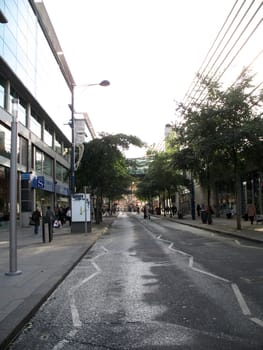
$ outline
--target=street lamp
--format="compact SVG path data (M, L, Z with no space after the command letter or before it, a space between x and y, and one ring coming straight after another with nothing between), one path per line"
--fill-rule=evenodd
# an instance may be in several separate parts
M17 127L18 107L19 101L16 97L12 101L12 111L11 134L11 149L10 172L10 207L9 230L9 246L10 250L9 252L10 266L10 270L5 275L12 276L19 275L23 272L17 270Z
M74 117L75 112L74 108L75 100L75 88L78 87L84 87L95 86L97 85L105 87L110 85L110 83L108 80L104 80L99 83L86 84L82 85L72 85L71 96L71 118L72 138L72 143L71 162L71 193L72 195L75 191L75 150L76 146L75 135L75 115Z

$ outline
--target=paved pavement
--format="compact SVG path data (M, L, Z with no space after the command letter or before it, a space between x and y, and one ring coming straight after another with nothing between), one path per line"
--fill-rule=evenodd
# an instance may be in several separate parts
M100 225L92 224L92 231L88 233L71 233L70 227L65 225L63 228L55 229L53 239L50 243L46 234L46 243L43 243L41 229L38 235L33 234L34 227L22 228L17 228L17 271L23 272L19 275L11 276L6 275L10 270L9 234L8 227L2 225L0 228L0 349L6 349L11 340L18 332L30 319L35 312L86 253L99 237L105 233L116 217L105 217Z
M116 217L104 217L102 223L98 225L92 224L92 232L76 234L70 232L69 225L59 229L54 229L54 238L50 243L46 237L46 243L43 243L41 233L37 235L33 235L33 227L23 228L18 228L17 233L17 270L22 272L21 274L14 276L5 275L10 271L9 260L10 255L9 248L9 234L7 226L0 226L0 349L6 349L11 340L18 332L30 319L35 312L85 254L96 241L99 237L107 232L108 227L112 224ZM211 225L201 223L199 216L194 220L189 216L180 219L161 216L162 220L170 220L177 221L183 224L194 226L220 233L252 240L259 244L263 244L263 224L261 223L252 225L248 222L242 221L243 227L241 231L236 230L236 223L234 219L213 218L213 224Z
M255 223L251 225L250 221L244 221L242 218L241 226L241 230L237 230L237 226L236 217L233 217L229 219L221 217L217 218L213 216L211 225L202 223L201 218L197 216L195 220L192 220L192 218L189 214L182 219L177 219L177 216L171 217L167 216L164 218L171 220L184 224L196 227L199 227L203 229L215 232L222 234L226 234L238 238L242 238L253 241L259 243L263 243L263 222Z

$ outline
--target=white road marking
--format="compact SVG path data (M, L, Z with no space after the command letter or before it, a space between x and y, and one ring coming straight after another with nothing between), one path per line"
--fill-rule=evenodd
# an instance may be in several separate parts
M239 305L241 309L243 314L247 316L250 316L251 314L250 310L243 296L240 291L238 286L227 279L224 278L203 270L193 267L194 263L194 257L185 252L178 250L174 248L174 244L173 242L162 239L161 240L161 235L158 236L154 238L164 242L170 243L168 249L172 250L173 252L178 253L189 258L188 264L189 268L190 268L195 271L212 277L224 281L222 282L230 283ZM249 319L261 327L263 327L263 322L260 318L253 317ZM261 248L250 246L245 246L241 244L238 240L235 240L236 244L238 244L241 246L254 249L263 249L260 247Z
M103 252L99 254L92 259L90 260L93 267L95 268L96 272L86 278L82 280L76 285L71 288L68 293L70 298L70 306L71 314L72 318L73 328L67 335L66 337L69 338L73 338L76 334L78 330L82 325L79 314L78 309L76 305L75 298L74 294L80 287L92 279L96 276L101 273L101 269L96 263L94 260L107 253L109 251L104 247L103 248L102 246ZM69 343L68 339L64 339L60 341L54 346L52 350L58 350L64 348L65 345Z
M64 346L65 345L69 343L69 341L65 339L63 339L63 340L58 343L58 344L53 347L53 350L58 350L63 348Z
M197 272L199 272L203 274L207 275L216 279L218 279L227 283L230 283L230 281L224 278L219 276L203 270L197 269L199 268L192 267L192 271L193 270Z
M263 327L263 321L257 318L250 318L251 320L252 321L262 327Z
M251 313L247 305L245 300L242 295L238 287L235 283L232 283L231 285L238 302L242 311L244 315L251 315Z
M178 253L189 258L189 260L188 264L189 268L190 268L195 271L209 276L223 281L229 283L230 283L230 281L224 278L201 269L196 268L193 266L194 262L194 257L191 255L180 250L173 248L174 243L171 243L168 248L174 252Z
M70 342L66 339L64 339L60 341L59 340L58 344L55 345L52 350L58 350L63 348L64 346L65 345L69 343ZM72 338L77 334L77 330L75 329L73 330L72 330L67 334L67 338Z
M160 235L156 237L158 240L168 243L171 243L169 242L171 241L167 240L160 238L163 236Z
M75 328L79 328L83 325L82 324L79 317L79 313L75 303L75 298L73 295L70 300L70 305L72 320L74 329Z

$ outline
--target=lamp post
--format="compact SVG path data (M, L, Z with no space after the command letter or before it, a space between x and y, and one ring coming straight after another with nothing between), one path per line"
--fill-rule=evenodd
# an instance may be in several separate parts
M11 149L10 172L10 207L9 230L9 257L10 263L9 272L6 273L6 275L11 276L19 275L23 272L17 270L17 127L18 107L19 101L16 97L12 101L12 111L11 134Z
M71 162L71 193L72 195L75 191L75 150L76 146L75 133L75 115L74 117L75 112L74 108L75 102L75 88L78 87L84 87L95 86L97 85L105 87L110 85L110 83L108 80L104 80L99 83L86 84L82 85L72 85L71 96L71 119L72 137L72 141Z

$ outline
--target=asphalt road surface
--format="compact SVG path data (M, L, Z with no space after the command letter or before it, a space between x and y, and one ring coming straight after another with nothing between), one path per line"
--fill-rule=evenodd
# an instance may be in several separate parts
M228 350L263 349L263 247L258 245L205 231L158 218L144 219L141 215L121 213L107 233L99 240L44 304L12 345L11 349L41 350L50 349L80 350L145 349L153 350L161 349Z

